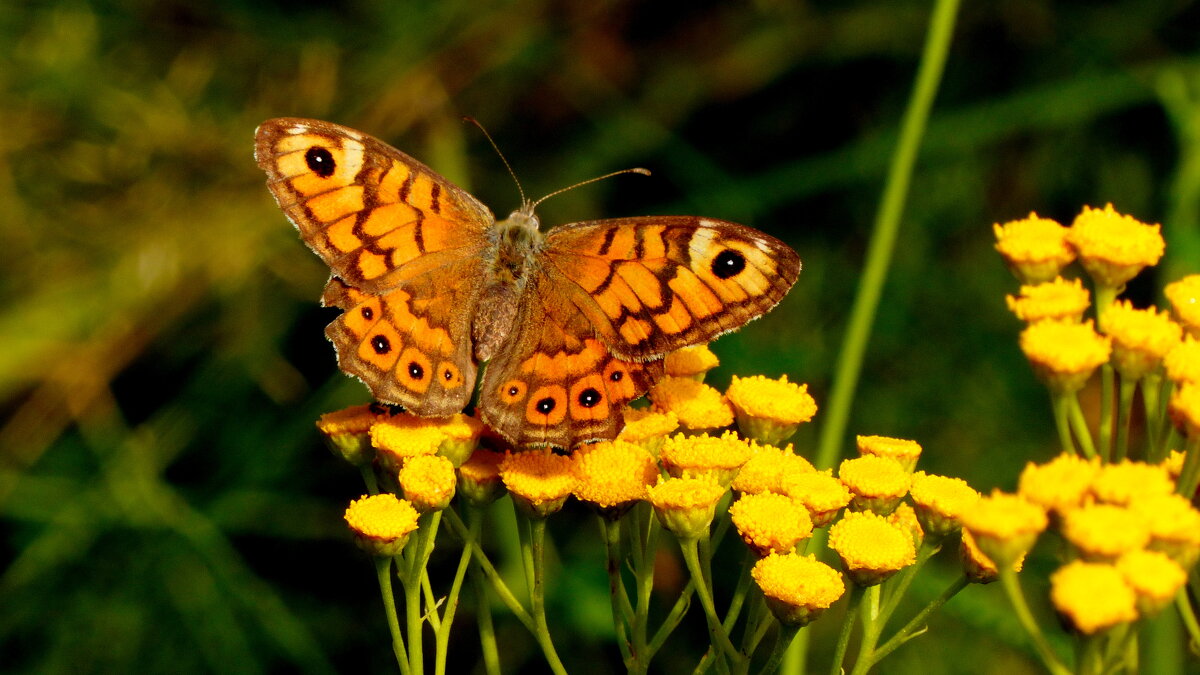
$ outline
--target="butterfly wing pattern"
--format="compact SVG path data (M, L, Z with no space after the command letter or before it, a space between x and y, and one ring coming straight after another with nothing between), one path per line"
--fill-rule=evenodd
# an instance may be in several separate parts
M325 331L337 350L340 368L364 381L378 400L398 404L423 417L459 413L471 400L480 363L486 363L478 406L483 420L518 447L552 446L569 449L584 442L613 438L622 429L622 407L645 393L662 375L662 358L670 351L713 339L765 313L780 301L799 276L801 262L793 250L773 237L739 224L696 217L645 217L592 221L558 227L543 235L529 203L499 224L484 205L416 160L365 134L324 121L285 118L266 121L257 131L256 157L278 202L308 244L332 269L322 302L344 311Z

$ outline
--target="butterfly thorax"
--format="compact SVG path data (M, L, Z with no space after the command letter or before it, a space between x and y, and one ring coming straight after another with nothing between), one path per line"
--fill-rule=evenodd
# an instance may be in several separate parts
M544 241L544 236L539 230L539 220L530 208L523 207L496 224L495 255L482 292L472 328L476 358L481 362L489 360L503 344L511 333L516 317L520 297L528 281L529 269Z

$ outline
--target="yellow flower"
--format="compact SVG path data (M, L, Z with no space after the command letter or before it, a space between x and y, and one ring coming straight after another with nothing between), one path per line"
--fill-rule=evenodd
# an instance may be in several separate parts
M924 540L925 532L912 506L902 501L891 514L887 516L889 522L900 529L911 534L915 545L918 549Z
M1171 283L1167 284L1164 289L1164 293L1172 305L1175 314L1193 337L1200 338L1200 274L1193 274Z
M380 462L385 469L393 474L398 472L405 460L411 457L436 454L438 449L448 437L437 421L405 413L401 413L379 421L370 428L370 437L372 445L377 449Z
M604 514L614 518L618 517L637 501L645 498L647 488L655 482L659 474L654 458L642 447L626 441L617 440L586 445L575 451L572 457L573 468L576 479L574 494L577 499L596 506Z
M914 506L915 514L924 531L932 536L940 538L961 529L961 516L981 499L979 493L968 485L963 479L919 472L913 475L910 493Z
M776 553L786 553L792 551L797 544L811 536L813 528L811 519L805 507L786 496L772 493L747 494L734 501L729 510L731 520L745 543L760 556Z
M637 444L649 451L656 458L667 435L678 428L679 424L678 416L673 412L663 412L647 409L638 409L626 407L624 413L624 426L617 439Z
M664 359L664 374L671 377L686 377L702 382L707 372L719 365L719 360L706 343L687 347L668 353Z
M871 586L881 583L893 574L915 562L915 547L911 534L900 529L878 514L866 512L849 512L830 528L828 544L839 556L848 575L854 583L860 586Z
M479 445L480 439L485 429L484 423L475 417L459 413L445 418L437 418L433 419L446 437L438 447L437 454L446 458L457 468L465 462Z
M1123 507L1109 504L1091 504L1067 511L1063 516L1062 531L1064 538L1074 545L1084 559L1091 561L1112 562L1123 553L1143 548L1150 542L1150 531L1142 519L1135 513Z
M1173 482L1177 480L1182 472L1184 462L1186 455L1181 451L1174 449L1169 451L1167 458L1160 464L1168 473Z
M1167 606L1187 581L1187 573L1179 564L1163 553L1153 551L1139 550L1126 553L1117 560L1116 566L1137 596L1137 608L1140 616L1147 617L1155 615Z
M515 503L530 518L544 518L558 511L574 489L576 481L570 457L556 454L548 450L534 450L516 453L509 453L500 466L500 475Z
M1177 384L1187 381L1200 382L1200 340L1189 335L1184 338L1182 342L1176 345L1164 358L1164 365L1168 378Z
M724 494L726 489L712 480L704 478L670 478L664 479L660 477L658 483L648 489L647 498L653 506L661 524L678 537L682 539L695 539L707 534L709 525L713 519L716 505Z
M1091 492L1099 501L1112 504L1127 505L1134 499L1158 494L1171 494L1175 487L1165 466L1135 461L1126 461L1100 467L1092 481Z
M1131 622L1137 619L1136 596L1118 569L1110 564L1075 561L1062 567L1051 575L1051 599L1057 610L1069 620L1081 633L1090 634L1124 623Z
M995 247L1006 260L1010 268L1022 283L1034 284L1054 279L1064 267L1075 259L1075 253L1067 241L1067 229L1053 220L1039 217L1031 212L1028 218L993 226L997 242Z
M1153 308L1143 310L1135 309L1129 301L1123 300L1110 305L1105 313L1103 323L1106 333L1112 340L1112 359L1114 367L1124 377L1136 380L1155 370L1172 348L1180 342L1183 329L1164 312L1160 313Z
M1193 440L1200 438L1200 381L1187 381L1176 386L1170 398L1169 411L1171 418L1177 429L1186 437Z
M1144 497L1133 501L1129 506L1130 510L1139 516L1149 529L1151 538L1148 548L1165 553L1186 569L1190 569L1200 555L1200 512L1195 509L1187 498L1176 494L1167 494Z
M765 597L768 606L781 624L792 626L803 626L813 621L844 594L845 588L840 574L834 569L819 561L812 555L804 556L793 554L771 554L758 561L751 571L751 575Z
M507 455L480 446L458 470L458 492L471 503L477 506L482 506L488 504L502 496L505 490L500 474L500 466Z
M795 454L791 445L781 449L775 446L752 443L750 458L740 469L732 484L733 489L743 494L756 494L764 492L783 493L782 484L784 477L792 473L816 471L811 463L803 457Z
M760 375L744 378L734 375L725 395L735 411L739 430L746 436L761 443L776 445L792 436L800 424L811 420L817 410L814 399L807 393L807 385L788 382L786 374L776 381Z
M665 377L649 391L648 396L657 409L664 412L674 412L678 417L679 422L685 429L698 431L719 429L730 426L734 420L734 414L732 408L719 391L712 387L689 378Z
M831 471L815 471L809 472L797 472L783 477L781 487L783 493L805 506L808 510L815 527L822 527L832 522L839 510L846 506L852 498L851 493L841 481L833 477Z
M356 543L367 552L380 557L391 557L399 554L407 542L410 534L417 529L418 513L408 502L397 498L394 494L386 493L375 495L365 496L353 501L345 511L344 518L355 535Z
M1158 225L1149 225L1117 212L1108 204L1103 210L1086 207L1075 219L1068 233L1068 240L1074 246L1085 269L1097 284L1118 289L1139 273L1144 267L1157 264L1166 247Z
M451 461L443 457L435 455L424 455L408 459L399 472L399 483L406 499L421 513L443 509L448 506L455 493L456 481L454 467Z
M871 455L889 457L899 462L906 471L911 473L914 469L923 449L916 441L880 436L866 436L860 435L855 438L859 454L864 456Z
M1019 494L1029 501L1047 510L1063 511L1080 505L1091 488L1093 479L1099 468L1098 461L1089 461L1075 455L1065 453L1057 456L1049 462L1041 465L1028 463L1019 478L1018 489Z
M1019 296L1006 295L1007 306L1020 320L1031 323L1043 320L1057 320L1078 323L1090 304L1090 294L1083 286L1080 279L1066 280L1058 276L1052 281L1034 285L1021 285Z
M911 478L898 461L889 457L873 455L865 455L861 457L843 460L839 468L839 477L853 495L850 508L858 511L869 510L881 515L886 515L892 512L908 490Z
M372 425L387 416L386 409L376 404L364 404L321 415L316 424L325 439L331 452L357 467L366 466L373 461L375 454L368 435Z
M1081 324L1045 321L1030 325L1020 334L1020 346L1038 375L1057 393L1072 393L1082 388L1095 369L1109 360L1111 349L1110 338L1096 334L1091 320Z
M971 583L984 584L992 583L998 579L998 569L993 561L980 550L969 530L963 529L961 533L961 540L959 552L964 574ZM1019 573L1022 569L1026 554L1021 554L1013 565L1013 571Z
M1010 566L1031 548L1037 537L1048 526L1048 518L1042 507L1028 501L1022 496L994 491L991 495L980 499L973 508L962 514L962 526L970 531L979 547L985 555L999 565Z
M660 460L667 473L675 477L710 477L723 486L729 486L741 466L747 462L751 455L750 445L730 430L718 437L708 435L688 436L676 434L665 441L660 452Z

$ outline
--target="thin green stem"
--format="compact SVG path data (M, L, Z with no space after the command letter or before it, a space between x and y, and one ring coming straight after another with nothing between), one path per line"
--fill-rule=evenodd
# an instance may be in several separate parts
M1117 462L1122 461L1128 456L1128 444L1132 413L1134 395L1137 387L1137 381L1121 377L1119 387L1118 420L1116 451L1113 461ZM1149 418L1147 418L1147 426L1149 426Z
M764 675L768 675L776 671L784 660L795 637L800 630L800 626L790 626L781 624L779 634L769 659L760 672Z
M852 631L857 619L864 596L864 589L856 584L851 584L847 610L835 648L834 656L830 663L830 675L841 675L843 668L843 664Z
M1102 461L1107 462L1111 460L1112 454L1114 419L1113 408L1114 386L1114 369L1110 363L1104 363L1101 368L1101 398L1099 432L1099 440L1100 444L1099 451Z
M508 587L501 576L479 546L475 544L476 540L471 534L456 512L448 508L446 512L446 520L455 534L463 541L472 543L472 555L479 568L480 572L486 577L499 598L513 614L531 633L535 633L535 626L532 618L520 602Z
M402 675L409 675L410 671L403 636L400 629L391 577L391 572L393 559L388 557L377 557L375 561L377 576L389 630L392 640L393 651Z
M435 625L435 674L444 675L448 651L450 632L457 609L463 581L471 561L471 543L465 541L458 566L449 592L444 603L444 609L439 623ZM435 608L430 614L436 617L437 613ZM427 573L423 579L429 579Z
M487 594L487 590L483 582L486 576L481 567L479 561L475 556L481 530L484 513L482 509L469 506L465 506L468 521L467 528L468 537L462 538L464 550L472 553L470 578L476 601L476 613L482 653L486 675L500 675L501 669L490 603ZM463 524L451 507L448 520L454 530L454 523Z
M620 548L621 528L619 523L609 521L602 514L597 516L606 546L606 570L609 582L610 602L613 623L618 645L626 670L632 672L634 668L634 659L627 630L627 624L632 621L634 615L621 576Z
M542 647L550 667L556 675L565 675L566 671L553 646L545 613L545 578L544 567L545 533L546 523L544 519L528 519L529 524L532 564L533 570L531 592L531 606L536 628L535 635Z
M414 580L411 570L415 563L417 556L413 555L411 561L409 574L402 578L402 584L405 598L407 642L409 654L409 665L411 675L421 675L423 671L423 625L421 609L421 594L419 586L419 576Z
M439 603L432 589L427 570L422 570L420 581L420 585L425 601L426 610L424 617L429 623L436 636L441 626L441 619L438 608Z
M731 665L736 665L742 660L742 656L731 642L718 617L710 590L707 583L704 579L701 562L699 558L698 539L680 539L679 541L685 563L693 580L697 582L695 586L696 594L700 599L708 624L711 640L727 657Z
M689 581L661 624L652 637L648 645L645 660L648 662L663 644L685 615L690 607L690 599L694 592L695 584L694 579Z
M1078 453L1071 435L1069 421L1070 395L1052 392L1052 404L1056 426L1063 452L1076 456Z
M1152 463L1157 463L1166 459L1178 435L1173 426L1169 421L1167 410L1175 385L1171 379L1161 378L1162 382L1160 386L1159 399L1159 407L1157 413L1157 418L1160 431L1158 445L1152 449L1152 454L1146 460Z
M369 494L373 495L378 494L378 483L372 463L358 466Z
M1190 499L1195 495L1200 478L1200 437L1188 439L1185 449L1185 458L1181 473L1177 481L1177 492Z
M1160 415L1161 411L1159 397L1162 387L1162 376L1157 373L1151 373L1144 376L1139 383L1142 394L1147 440L1145 458L1148 458L1157 451L1163 429L1163 421Z
M635 519L629 524L638 528L640 543L640 554L634 558L634 575L637 592L637 606L634 614L633 627L634 653L644 672L648 668L653 653L648 644L650 602L653 593L654 573L654 563L657 552L658 522L648 505L642 504L640 508L634 512Z
M1200 626L1186 591L1181 589L1175 598L1175 603L1180 617L1193 645L1200 645Z
M1026 602L1015 571L1009 567L1001 566L1000 573L1000 580L1020 623L1030 637L1046 668L1054 675L1070 675L1070 671L1062 663L1055 654L1033 616Z
M1071 394L1068 398L1071 427L1079 443L1085 457L1090 459L1096 456L1095 448L1092 440L1092 436L1078 399L1077 394Z
M966 587L970 582L964 574L958 578L947 589L924 608L873 653L872 658L872 665L879 662L900 646L917 635L916 630L923 626L928 617Z

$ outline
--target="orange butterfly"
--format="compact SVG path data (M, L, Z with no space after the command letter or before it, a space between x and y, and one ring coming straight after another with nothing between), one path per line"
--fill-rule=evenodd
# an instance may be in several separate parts
M478 200L413 158L372 137L330 122L282 117L266 121L256 131L256 158L278 203L308 244L332 269L322 302L345 311L326 328L342 370L360 378L378 399L426 417L460 413L474 394L478 366L486 363L478 405L483 421L516 445L571 448L580 443L614 438L623 426L622 407L645 393L662 375L662 358L673 350L703 342L737 328L776 305L796 281L801 267L797 254L781 241L743 225L697 217L661 216L613 219L569 224L542 234L530 201L499 223Z

